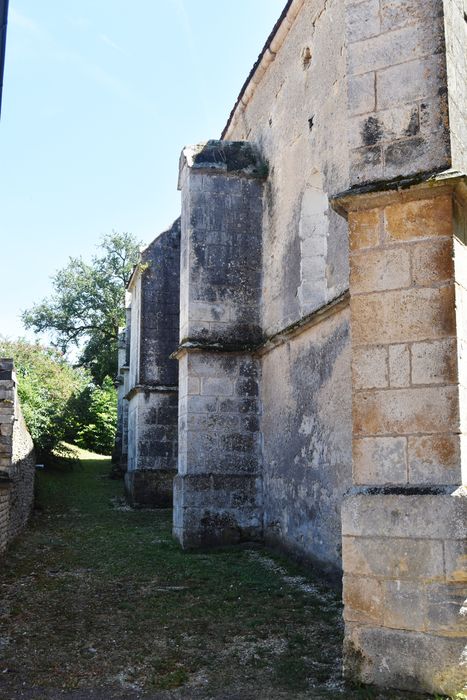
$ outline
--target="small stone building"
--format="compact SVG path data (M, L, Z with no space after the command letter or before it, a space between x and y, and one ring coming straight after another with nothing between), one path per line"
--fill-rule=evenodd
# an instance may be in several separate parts
M22 415L17 393L16 377L12 359L0 359L0 554L4 552L9 543L19 534L26 524L32 510L34 493L35 457L32 439L28 432Z
M178 360L178 464L174 484L174 534L185 548L257 540L279 547L331 574L344 574L345 670L350 677L384 686L453 694L467 683L465 598L467 594L466 533L467 357L467 176L467 7L464 0L290 0L249 75L220 139L183 149L179 182L182 197L180 248L179 338L174 342L174 295L163 297L164 273L151 277L138 269L132 280L127 490L134 501L137 479L156 505L159 475L146 485L147 472L162 465L164 502L169 486L168 453L175 468L174 442L165 411L151 409L165 397L174 420L176 375L170 356ZM172 269L176 250L165 251L158 237L153 260ZM169 378L159 379L160 368L166 366Z

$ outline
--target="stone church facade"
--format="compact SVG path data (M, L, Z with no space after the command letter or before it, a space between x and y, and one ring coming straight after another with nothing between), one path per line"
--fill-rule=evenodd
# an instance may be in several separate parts
M125 468L128 499L140 507L174 504L174 535L187 549L260 540L316 564L328 575L343 574L346 674L361 681L391 687L447 693L458 692L467 681L466 636L466 538L467 326L467 6L464 0L290 0L240 93L220 139L183 149L180 161L181 218L147 247L128 287L128 322L121 344L118 457Z

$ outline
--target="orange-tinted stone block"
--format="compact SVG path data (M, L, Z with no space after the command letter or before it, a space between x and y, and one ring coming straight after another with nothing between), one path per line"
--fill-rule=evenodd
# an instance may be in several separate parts
M349 242L350 250L354 250L378 246L380 239L380 209L371 209L369 210L353 211L349 213L348 224L349 222Z
M451 236L453 232L453 208L451 194L437 197L393 204L386 207L385 212L385 227L386 235L389 240L398 241L445 236Z

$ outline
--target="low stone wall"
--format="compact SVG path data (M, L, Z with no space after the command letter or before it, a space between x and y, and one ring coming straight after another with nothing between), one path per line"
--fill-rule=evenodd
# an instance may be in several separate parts
M0 359L0 554L4 551L9 543L17 536L27 523L33 505L35 458L33 443L28 431L22 415L17 393L16 379L13 366L13 361L8 359Z

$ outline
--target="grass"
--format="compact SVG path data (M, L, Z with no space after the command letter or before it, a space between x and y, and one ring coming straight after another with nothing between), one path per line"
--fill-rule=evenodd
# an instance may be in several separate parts
M121 482L109 480L110 461L80 450L80 461L72 467L66 462L37 474L37 510L29 528L8 552L0 573L0 699L40 696L14 694L30 689L105 689L105 698L117 697L117 692L149 693L148 697L226 698L230 692L242 698L388 699L388 695L370 689L346 688L340 678L342 633L341 608L337 594L284 560L261 549L236 548L211 552L183 552L171 536L171 514L169 510L135 511L123 507ZM415 697L391 692L391 699Z

